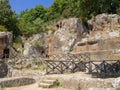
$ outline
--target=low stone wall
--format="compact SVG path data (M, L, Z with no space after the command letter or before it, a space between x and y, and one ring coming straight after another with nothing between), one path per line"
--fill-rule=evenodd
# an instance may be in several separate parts
M108 90L106 89L109 88L113 88L111 79L109 80L99 79L95 78L97 79L89 78L82 78L78 76L72 77L67 76L69 77L65 78L67 77L63 77L59 78L60 83L62 87L74 90L78 90L79 87L80 89L81 90L90 90L88 89L93 90L98 90L100 89L89 89L92 88L104 88L102 89L99 90ZM109 89L111 90L113 89Z
M111 88L113 88L116 86L113 87L113 83L115 79L116 78L94 78L89 74L88 74L81 72L76 72L78 73L69 74L65 74L53 75L49 75L44 78L57 78L60 83L60 86L64 88L66 88L72 90L115 90ZM94 89L95 88L97 89Z
M18 77L14 78L4 78L0 80L0 86L4 88L5 87L14 87L27 85L32 84L36 82L33 78L25 77Z

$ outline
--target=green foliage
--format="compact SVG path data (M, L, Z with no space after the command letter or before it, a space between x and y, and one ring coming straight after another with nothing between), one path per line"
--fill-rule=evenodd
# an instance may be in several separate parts
M46 14L49 19L48 21L51 20L56 19L60 18L59 19L63 18L76 17L80 18L84 20L86 20L90 18L95 15L102 13L116 13L118 7L120 3L120 1L118 0L54 0L54 2L50 8L49 7L46 13L48 14Z
M4 26L0 25L0 31L6 32L7 30Z
M40 40L38 42L37 40L34 44L34 46L42 46L43 44Z
M75 89L77 90L81 90L81 87L79 86Z
M0 0L0 25L4 26L5 27L7 31L9 31L13 33L13 37L15 40L16 36L18 36L20 33L18 27L17 28L18 22L16 13L12 11L9 3L9 0Z
M14 41L15 43L19 43L22 44L23 42L22 43L22 38L19 36L15 38Z
M17 43L13 43L13 47L16 49L22 46L20 45L22 44Z
M73 47L72 46L69 50L70 52L73 51Z
M59 87L60 85L60 84L59 80L56 80L53 84L52 88L53 87Z
M49 28L47 28L47 30L52 32L53 34L56 30L56 29L51 27Z
M40 5L38 6L37 6L34 8L21 12L20 17L21 18L22 18L24 22L25 20L26 24L27 22L31 22L38 18L38 17L42 19L46 19L45 18L46 9L42 6Z
M17 52L18 52L17 49L19 48L23 49L22 44L23 46L23 42L21 36L19 36L15 38L12 46L13 46L14 50Z
M48 30L47 25L57 21L61 19L73 17L81 18L82 20L86 21L92 17L98 14L105 13L116 13L120 15L120 0L54 0L53 4L48 8L42 7L44 6L39 5L34 8L23 11L20 14L18 18L18 15L14 12L12 11L9 2L9 0L0 0L0 29L3 31L9 31L13 33L13 35L14 41L18 41L20 40L16 40L19 35L30 36L33 34L44 32L47 32Z
M41 32L45 32L45 25L43 21L44 20L42 20L39 18L35 19L34 21L26 23L22 28L21 32L25 35L30 36L33 34L35 34ZM24 24L23 22L22 24Z
M23 35L28 36L32 36L30 35L35 34L41 32L45 32L46 27L45 29L46 25L45 27L46 24L45 23L46 17L45 18L46 9L42 6L36 6L36 7L29 10L28 10L21 12L20 17L20 22L19 26Z
M119 3L117 10L116 11L119 16L120 14L120 5Z
M119 88L115 88L115 90L119 90Z
M23 35L27 36L31 36L33 34L42 32L46 32L49 30L46 27L47 25L57 21L60 19L68 18L73 17L81 18L82 20L86 21L92 17L98 14L103 13L120 13L120 1L118 0L54 0L53 4L48 8L44 8L43 6L39 5L34 8L27 10L21 12L19 22L20 20L19 26L21 31Z

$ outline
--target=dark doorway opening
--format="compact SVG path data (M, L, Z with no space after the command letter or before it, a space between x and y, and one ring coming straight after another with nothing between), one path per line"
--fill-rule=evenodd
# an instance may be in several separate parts
M9 58L9 49L7 48L3 50L3 58Z

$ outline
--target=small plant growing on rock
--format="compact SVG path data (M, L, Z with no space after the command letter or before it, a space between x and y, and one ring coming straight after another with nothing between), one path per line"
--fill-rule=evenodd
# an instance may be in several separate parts
M33 44L36 46L42 46L43 42L42 44L42 41L37 41Z
M79 85L76 90L81 90L81 87Z
M59 87L60 85L60 83L57 79L53 84L52 88L53 87Z
M4 90L3 84L2 86L0 83L0 90Z
M73 51L73 47L72 46L69 50L70 52Z
M115 88L115 90L120 90L119 88Z

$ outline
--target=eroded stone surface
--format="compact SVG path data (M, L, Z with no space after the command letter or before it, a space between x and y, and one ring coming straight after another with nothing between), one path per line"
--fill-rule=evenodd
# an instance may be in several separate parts
M14 87L27 85L35 83L35 80L33 78L25 77L15 77L13 78L5 78L0 80L0 83L1 87Z

